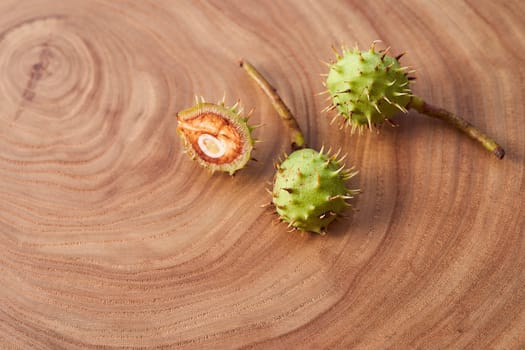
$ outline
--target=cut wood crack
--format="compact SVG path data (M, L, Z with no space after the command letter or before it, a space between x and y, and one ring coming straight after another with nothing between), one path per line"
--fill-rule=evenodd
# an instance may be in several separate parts
M50 61L52 57L52 53L49 48L47 43L42 44L42 50L39 56L37 63L33 64L29 73L29 78L27 82L24 90L22 94L22 98L17 109L15 113L14 121L18 120L22 113L25 107L26 102L31 102L35 98L36 94L35 90L39 81L47 71Z

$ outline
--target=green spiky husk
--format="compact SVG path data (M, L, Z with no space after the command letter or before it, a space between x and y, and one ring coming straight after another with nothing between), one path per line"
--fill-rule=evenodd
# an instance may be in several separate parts
M310 149L302 149L292 153L278 166L272 193L273 203L280 218L294 228L304 231L314 232L323 234L330 223L343 213L346 207L351 206L346 201L354 196L359 191L347 189L346 181L356 173L345 169L335 157Z
M364 51L344 49L342 55L337 55L337 62L331 65L326 81L327 88L331 96L333 106L353 129L368 126L379 125L399 111L406 112L406 107L410 101L411 93L406 68L400 66L398 59L376 51L373 45L368 51Z
M245 167L247 163L251 158L251 152L253 151L255 140L252 135L252 131L257 127L251 126L247 123L250 115L242 115L242 109L238 103L230 107L226 107L224 101L221 101L216 104L214 103L205 102L203 98L199 101L196 97L196 104L193 106L177 113L177 118L180 126L181 121L187 120L204 113L211 113L217 115L226 120L233 125L242 139L242 147L237 157L230 162L221 164L215 164L204 159L198 154L180 127L177 128L177 133L180 137L183 143L185 152L191 159L195 160L202 166L207 169L212 173L216 171L225 172L232 176L237 171Z

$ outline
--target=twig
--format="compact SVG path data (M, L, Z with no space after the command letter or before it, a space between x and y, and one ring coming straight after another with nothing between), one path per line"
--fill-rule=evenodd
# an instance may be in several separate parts
M502 147L495 142L495 141L468 122L460 117L444 109L433 106L425 102L421 97L413 96L411 101L409 107L413 108L419 112L435 118L443 120L451 124L464 133L481 144L485 149L491 152L500 159L504 158L505 152Z
M291 132L292 149L294 150L306 147L304 137L296 120L289 108L286 105L278 94L276 90L257 70L254 66L245 60L241 59L239 62L240 67L242 67L270 99L273 106L283 121L290 130Z

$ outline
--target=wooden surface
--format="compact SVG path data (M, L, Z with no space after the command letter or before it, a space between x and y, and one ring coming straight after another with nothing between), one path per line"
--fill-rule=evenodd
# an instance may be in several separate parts
M320 348L369 349L523 349L525 345L525 130L524 121L525 4L519 1L378 1L368 2L240 1L226 2L138 1L1 1L0 8L0 345L2 349L180 348L209 349L247 347L275 349ZM331 43L365 46L379 38L395 52L409 51L403 61L418 69L414 92L433 103L456 112L492 135L508 152L501 162L452 128L413 112L396 118L401 127L358 137L338 131L320 111L325 106L320 75L327 69L320 61L332 59ZM334 225L327 236L287 232L284 224L273 225L274 214L260 205L270 202L264 188L273 175L273 161L288 148L287 135L269 102L235 63L240 56L249 59L266 74L295 113L311 147L341 147L361 173L351 184L365 191L353 204L360 209L348 220ZM240 99L247 110L256 107L252 122L265 124L254 135L263 141L253 155L259 160L233 177L208 174L183 154L176 132L175 112L191 105L195 94L217 101L225 91L227 104Z

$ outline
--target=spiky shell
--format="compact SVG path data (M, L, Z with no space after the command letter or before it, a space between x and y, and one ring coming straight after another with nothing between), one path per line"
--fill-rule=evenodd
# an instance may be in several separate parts
M338 216L342 214L346 207L351 206L346 201L354 196L359 191L347 189L346 181L357 173L343 167L335 156L327 155L312 149L302 149L293 152L278 166L272 193L273 199L272 201L280 218L294 228L304 231L309 231L324 234L328 225Z
M251 133L253 128L246 123L250 115L245 116L241 115L243 109L238 109L238 103L231 107L225 107L224 102L215 104L196 99L196 104L192 107L177 113L178 126L177 131L183 142L186 152L192 159L197 160L199 164L213 172L218 171L228 172L231 176L238 170L244 167L251 158L254 142Z
M352 50L344 48L342 55L336 54L337 61L330 66L326 81L326 85L333 104L331 109L336 109L341 116L346 119L346 124L352 126L352 131L367 125L370 129L374 125L379 125L399 111L406 112L406 107L410 101L411 93L407 68L400 65L397 57L388 56L385 52L376 52L373 44L368 51L361 51L356 48Z

